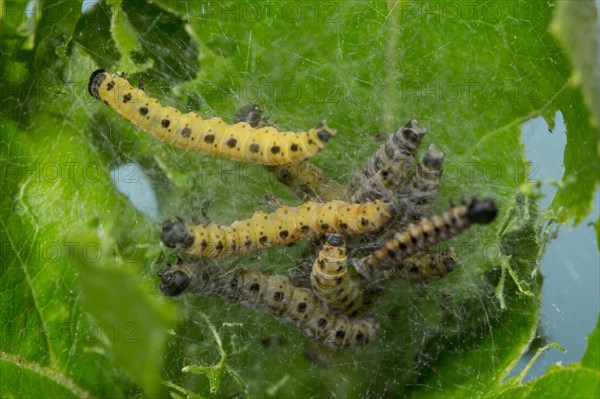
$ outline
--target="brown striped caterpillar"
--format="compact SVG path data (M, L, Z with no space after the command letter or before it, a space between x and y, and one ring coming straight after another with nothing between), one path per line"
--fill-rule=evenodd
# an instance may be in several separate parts
M427 130L418 126L417 120L412 119L388 138L366 162L363 170L354 175L349 185L348 195L352 202L363 202L375 199L384 198L390 200L399 196L398 190L403 187L410 175L413 168L414 158L421 141Z
M426 154L421 158L416 170L409 183L404 191L403 199L405 203L405 209L404 220L413 222L432 213L435 200L437 197L443 170L444 154L436 148L435 144L431 144Z
M342 349L365 345L374 340L378 330L378 324L375 318L352 319L325 306L310 289L295 286L285 276L270 276L260 271L237 268L225 270L221 267L202 265L198 262L180 262L172 266L168 264L165 270L158 273L161 279L160 290L166 295L171 297L186 293L217 297L223 300L242 303L247 306L258 308L280 317L285 321L298 327L306 336L318 340L335 349Z
M354 317L362 307L363 303L363 296L357 281L353 280L349 274L347 264L346 249L343 237L339 235L328 235L324 243L312 268L310 278L312 288L319 299L332 309L339 311Z
M464 203L454 207L442 215L422 219L416 224L409 225L405 231L397 233L379 249L355 264L357 271L368 279L381 279L389 276L393 268L407 257L430 248L443 241L451 238L465 230L473 224L482 224L489 223L496 217L497 209L492 199L479 200L474 197L469 204Z
M397 231L411 223L417 222L421 218L431 215L437 197L443 170L444 154L436 148L435 144L431 144L428 150L420 160L415 172L410 179L407 185L402 188L400 196L400 208L403 210L388 225L388 233L383 235L382 240L387 242L392 236L394 231Z
M271 126L255 129L245 122L229 125L219 118L204 119L196 113L183 114L175 108L161 106L159 101L146 95L143 89L134 87L124 78L99 68L91 74L88 89L90 95L114 109L117 113L141 129L150 133L160 140L184 149L215 156L268 165L285 164L305 160L320 152L336 131L328 128L325 122L321 122L313 129L301 133L281 132Z
M267 170L273 173L277 178L281 182L292 189L299 198L305 200L315 200L321 202L325 202L343 198L344 194L344 188L334 180L330 179L322 170L307 161L282 165L272 165L266 166ZM239 108L234 117L234 123L246 122L254 128L269 126L276 127L268 121L268 117L263 117L263 112L258 104L249 104Z
M328 233L347 234L358 234L373 231L379 228L391 218L395 208L391 205L382 201L375 201L363 204L350 204L340 201L333 201L325 203L318 203L309 201L295 208L284 206L271 213L258 211L249 219L235 222L227 227L212 223L200 225L187 224L180 218L168 220L163 223L161 237L166 246L198 256L209 257L222 257L240 255L254 250L267 248L277 245L291 244L301 239L315 237Z

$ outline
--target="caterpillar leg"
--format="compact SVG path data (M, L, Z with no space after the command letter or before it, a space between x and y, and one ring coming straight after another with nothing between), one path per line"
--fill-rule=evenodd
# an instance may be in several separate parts
M360 312L363 305L363 296L359 286L358 282L352 279L349 273L347 262L345 243L343 237L339 235L328 235L324 243L312 268L310 276L311 286L317 297L331 309L344 313L353 317Z
M272 165L266 166L266 169L273 173L280 182L291 188L300 199L324 202L343 198L345 191L341 185L327 176L323 171L316 166L306 161L282 165ZM264 116L262 110L258 104L249 104L240 108L236 113L234 119L235 123L245 122L254 128L259 128L267 126L276 127L270 122L268 117Z
M397 233L379 249L368 256L355 263L356 270L366 278L378 280L391 276L395 267L407 257L431 248L437 244L459 234L474 224L487 224L494 220L497 210L495 203L490 199L479 200L474 197L469 204L465 203L454 207L442 215L422 219L416 224L409 225L405 231Z
M414 158L421 141L427 130L418 126L417 120L413 119L389 137L366 162L363 170L354 175L347 189L348 197L353 202L362 202L378 198L397 198L401 188L405 185L413 170Z
M168 220L163 223L161 237L166 246L194 255L206 257L220 257L240 255L255 250L269 248L275 245L285 245L293 243L301 239L317 237L326 234L360 234L376 230L391 219L395 211L394 206L379 200L363 204L350 204L340 201L320 203L310 201L298 207L282 207L271 213L258 211L249 219L236 222L228 226L221 226L214 223L199 225L187 224L180 218Z
M372 317L353 319L324 305L310 289L295 286L285 276L271 276L256 270L246 270L239 268L224 270L218 266L202 265L198 262L179 262L158 273L161 279L160 290L167 296L177 296L185 293L217 297L226 301L238 302L246 306L258 308L277 316L300 329L305 335L337 350L366 345L375 339L379 327L376 319Z

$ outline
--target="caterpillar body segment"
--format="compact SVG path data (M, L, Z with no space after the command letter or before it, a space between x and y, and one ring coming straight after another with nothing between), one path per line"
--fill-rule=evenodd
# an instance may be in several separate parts
M283 132L268 126L256 129L246 122L240 122L230 126L219 118L204 119L199 115L192 112L184 114L172 107L163 107L157 99L146 96L144 90L134 87L124 78L112 73L100 69L93 72L89 80L88 90L91 95L111 107L120 115L141 129L150 133L160 140L181 148L210 155L267 165L285 164L305 160L320 152L335 133L323 121L313 129L301 133Z
M255 250L268 248L277 245L291 244L301 239L316 237L325 234L358 234L374 231L390 220L395 210L393 206L382 201L375 201L363 204L350 204L340 201L321 203L309 201L298 207L282 207L271 213L258 211L249 219L235 222L227 227L212 223L200 225L187 224L181 219L166 220L163 224L161 237L166 246L198 256L209 257L223 257L241 255Z
M333 310L324 305L310 289L295 286L285 276L270 276L260 271L237 268L227 270L214 266L202 266L197 263L184 262L171 266L159 273L161 280L160 290L167 296L177 296L185 293L216 297L226 301L238 302L249 307L258 308L277 316L299 328L306 336L322 342L328 346L338 350L365 345L374 340L379 327L375 318L352 319L342 313Z
M367 160L363 170L353 176L349 185L348 195L352 202L362 202L378 198L385 198L389 200L398 196L398 191L406 182L412 173L415 154L427 130L418 126L418 120L412 119L404 126L388 137L384 143L377 149L376 153Z
M353 317L358 314L363 305L363 296L358 282L352 279L348 271L345 243L343 237L339 235L329 235L320 251L316 260L313 265L310 276L311 285L316 295L330 308L344 313Z
M479 200L474 198L469 204L462 204L454 207L442 215L422 219L416 224L409 225L405 231L397 233L379 249L370 255L355 263L356 270L367 279L382 279L390 276L394 268L409 256L430 248L439 243L457 235L475 223L482 224L489 223L495 218L497 211L495 203L490 199Z

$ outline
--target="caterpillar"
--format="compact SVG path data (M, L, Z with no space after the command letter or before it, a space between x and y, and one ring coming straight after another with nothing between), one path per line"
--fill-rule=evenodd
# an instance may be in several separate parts
M330 179L322 170L307 161L297 163L282 165L267 166L268 170L274 173L278 180L292 189L296 196L303 200L313 200L321 202L325 202L343 198L344 194L344 188L334 180Z
M363 305L363 296L358 283L352 279L348 272L345 243L343 237L339 235L328 235L324 244L312 268L310 279L313 290L319 299L332 309L345 313L353 317L359 312Z
M431 214L438 194L443 170L443 165L445 154L438 150L434 144L431 144L424 156L420 160L414 173L407 184L401 190L399 207L403 210L388 225L388 233L383 235L381 241L388 241L396 231L405 226Z
M370 255L355 263L355 267L359 273L368 279L379 279L389 277L392 269L406 257L430 248L439 243L455 236L465 230L473 224L483 224L490 223L495 217L497 213L496 205L492 199L479 200L474 197L469 204L463 203L452 208L442 215L422 219L416 224L409 225L405 231L397 233L379 249Z
M142 88L135 88L124 78L99 68L91 74L87 90L91 96L113 108L117 113L141 129L150 133L160 140L187 150L248 162L270 165L298 162L309 158L320 152L335 133L324 121L320 123L313 129L301 133L281 132L272 127L253 128L246 122L229 125L219 118L204 119L196 113L183 114L175 108L162 106L158 100L147 96Z
M270 165L266 166L267 170L273 173L280 182L291 188L294 193L302 200L316 200L320 202L325 202L344 197L344 188L338 183L330 178L319 168L306 161L282 165ZM275 127L268 118L263 116L263 111L258 104L252 103L239 108L234 117L234 123L245 122L254 128L269 126Z
M407 281L414 282L426 282L443 277L454 270L459 266L460 262L453 248L449 248L441 253L432 253L424 252L413 255L402 261L399 265L396 274L401 278Z
M390 199L398 197L398 193L395 192L405 184L409 177L413 168L414 158L421 141L427 130L418 126L418 120L412 119L405 125L389 136L386 140L366 162L363 170L353 176L348 187L348 196L352 202L363 202L375 199L384 198Z
M329 233L357 234L373 231L379 228L391 218L396 209L390 204L379 200L363 204L350 204L340 201L321 203L309 201L295 208L284 206L271 213L258 211L249 219L235 222L228 226L221 226L214 223L198 225L187 224L180 218L168 220L163 223L161 237L166 246L198 256L209 257L225 257L243 254L254 250L268 248L275 245L290 244L301 239L314 237Z
M404 191L403 199L406 205L405 210L404 219L413 222L431 213L435 200L437 197L443 170L444 154L438 150L434 144L431 144L426 154L421 158L416 170L409 183Z
M203 265L198 262L185 262L181 261L174 265L167 264L167 268L157 274L161 277L160 291L167 296L174 297L185 293L216 297L226 301L238 302L246 306L258 308L277 316L299 328L304 335L322 342L331 348L339 350L365 345L375 340L378 329L378 322L373 316L359 319L352 319L325 306L309 288L298 287L292 284L286 276L270 276L260 271L235 268L224 270L220 267Z

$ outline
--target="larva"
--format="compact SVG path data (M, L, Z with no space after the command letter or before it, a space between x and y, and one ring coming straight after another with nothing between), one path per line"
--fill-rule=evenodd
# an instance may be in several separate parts
M405 204L404 221L416 221L432 212L435 200L437 197L443 170L444 154L436 148L435 144L431 144L427 152L421 159L413 176L404 191L403 200Z
M431 144L428 150L420 160L415 172L410 179L407 185L402 188L400 196L400 208L403 210L388 225L388 233L383 235L381 242L390 239L394 232L407 225L416 222L420 219L431 215L438 193L443 170L444 154L436 148L435 144Z
M348 198L358 203L380 198L385 198L389 200L398 196L395 192L405 184L413 169L414 158L421 141L427 130L418 126L417 120L412 119L388 138L366 162L363 170L354 175L348 187Z
M313 265L310 277L311 285L317 297L332 309L339 311L354 317L361 310L363 303L363 296L357 281L353 280L349 274L347 264L346 249L343 237L339 235L328 235L320 251L316 260Z
M345 197L344 196L345 189L338 183L330 178L320 169L307 161L284 165L267 166L268 170L274 173L278 180L292 189L295 194L301 199L306 200L313 200L321 202L326 202Z
M277 178L281 182L292 189L295 194L302 200L315 200L321 202L325 202L337 199L343 198L345 192L343 187L338 183L330 178L319 168L306 161L282 165L272 165L266 166L267 170L273 173ZM263 112L258 104L249 104L240 108L236 113L234 119L235 123L245 122L254 128L269 126L275 127L268 118L263 116Z
M187 224L181 219L166 220L163 224L161 237L166 246L198 256L209 257L222 257L240 255L254 250L268 248L275 245L286 245L305 238L309 238L331 233L346 234L358 234L373 231L379 228L391 218L395 208L391 205L382 201L375 201L363 204L350 204L340 201L321 203L309 201L295 208L284 206L271 213L258 211L249 219L235 222L227 227L212 223L200 225Z
M355 263L356 270L368 279L379 279L388 277L392 269L408 256L430 248L441 242L457 235L475 223L480 224L490 223L495 217L497 213L497 209L492 199L479 200L474 197L469 204L462 204L454 207L442 215L422 219L416 224L409 225L405 231L397 233L379 249L370 255Z
M166 295L172 297L185 293L217 297L223 300L242 303L247 306L259 308L267 312L280 317L285 321L295 325L308 337L318 340L335 349L342 349L365 345L374 340L378 330L378 324L375 318L352 319L325 306L310 289L294 286L285 276L270 276L260 271L237 268L224 271L221 267L201 265L197 262L179 262L174 266L167 265L167 269L158 273L161 279L160 290Z
M160 140L184 149L215 156L268 165L283 164L302 161L315 155L322 150L331 137L335 134L335 130L328 128L325 122L319 123L316 128L301 133L281 132L271 126L255 129L245 122L229 125L219 118L204 119L199 115L192 112L185 114L174 108L161 106L159 101L146 95L143 89L135 88L124 78L99 68L91 74L88 88L89 94L111 107L120 115L141 129L150 133Z
M401 262L398 267L397 275L404 280L412 282L426 282L443 277L454 270L459 266L460 262L453 248L449 248L441 253L436 253L422 252L411 256Z

